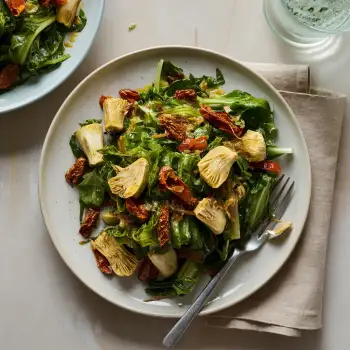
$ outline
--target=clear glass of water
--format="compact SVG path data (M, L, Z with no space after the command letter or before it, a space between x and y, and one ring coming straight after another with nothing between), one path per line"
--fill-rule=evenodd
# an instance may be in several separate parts
M350 30L350 0L264 0L264 12L268 23L272 30L281 38L285 41L296 46L313 45L329 39L330 36L346 31Z

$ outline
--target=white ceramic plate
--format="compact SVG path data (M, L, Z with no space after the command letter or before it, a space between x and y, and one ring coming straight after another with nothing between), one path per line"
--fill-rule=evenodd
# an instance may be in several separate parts
M101 67L85 79L69 96L58 112L49 130L43 148L40 166L39 191L42 212L47 227L55 246L70 269L90 288L102 297L115 304L130 310L149 315L171 317L180 317L206 282L205 277L194 293L183 298L144 303L146 296L143 285L134 278L106 278L97 268L89 245L81 246L77 243L81 240L79 233L79 212L78 193L65 183L64 174L74 161L68 142L71 135L78 127L78 123L88 118L102 116L98 101L100 95L116 95L119 89L142 87L154 80L158 60L162 58L170 60L195 75L213 75L217 67L222 70L226 79L225 90L240 89L269 100L274 109L276 121L279 131L278 144L283 147L293 147L295 153L293 157L285 158L282 162L283 170L296 181L295 193L284 217L294 223L293 231L282 242L265 245L261 251L241 259L217 289L202 314L213 313L243 300L263 286L278 270L291 254L301 234L308 211L311 191L311 172L307 147L300 128L292 112L277 91L262 78L238 62L213 52L191 47L159 47L136 52L119 58Z
M99 0L95 1L82 1L83 9L87 18L87 24L83 31L79 33L74 43L71 48L66 48L66 52L72 56L69 59L63 62L59 68L49 73L33 77L19 87L5 93L0 94L0 113L7 113L13 110L20 108L41 98L59 86L63 82L73 73L83 60L88 52L93 42L101 22L104 6L104 0Z

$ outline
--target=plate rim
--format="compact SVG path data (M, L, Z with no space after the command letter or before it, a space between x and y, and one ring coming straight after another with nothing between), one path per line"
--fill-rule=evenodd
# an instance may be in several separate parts
M97 290L94 286L87 283L81 279L78 272L74 266L70 264L68 255L56 243L55 235L51 234L48 223L48 215L43 204L43 178L44 160L50 137L59 119L61 112L84 84L92 77L106 67L113 64L118 61L145 53L160 50L171 50L186 49L199 52L199 54L204 53L215 55L232 62L243 70L247 71L265 84L276 93L281 102L288 111L290 116L293 120L297 129L301 136L301 141L305 150L308 161L307 163L306 176L310 185L307 192L307 208L301 221L301 229L288 254L280 265L272 272L271 276L262 283L253 284L252 291L238 301L229 302L222 306L217 306L209 310L203 309L199 315L203 316L219 312L232 306L240 303L248 298L255 293L271 280L285 264L295 249L304 231L306 221L310 208L312 189L312 175L310 158L308 149L305 138L300 125L293 111L278 90L268 81L265 78L248 67L242 62L231 57L213 50L186 45L159 45L137 50L131 52L117 57L105 63L86 76L69 94L57 112L51 123L45 138L40 156L39 169L38 190L40 206L43 219L47 230L56 249L65 263L78 279L93 292L107 301L117 306L130 311L148 316L167 318L180 318L181 316L166 314L162 314L158 312L148 312L118 303ZM183 309L183 314L186 310L187 309Z
M44 89L38 94L34 97L20 102L12 104L7 107L0 108L0 115L14 111L20 109L33 103L41 99L53 91L66 81L78 68L85 59L90 50L95 39L101 24L103 16L105 5L105 0L99 0L101 4L99 11L95 14L95 18L97 18L96 25L96 29L93 34L90 41L86 47L85 45L85 51L81 57L77 60L76 64L69 69L65 70L63 74L63 78L58 80L51 85L46 89ZM15 91L16 89L12 90Z

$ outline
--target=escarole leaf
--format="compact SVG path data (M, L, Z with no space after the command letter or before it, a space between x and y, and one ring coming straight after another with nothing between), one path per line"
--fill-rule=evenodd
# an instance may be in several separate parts
M17 32L11 37L10 54L13 62L18 64L23 65L26 61L33 43L39 34L56 21L56 16L53 10L46 11L42 10L33 15L24 18L21 26L18 32Z
M181 105L170 107L165 106L164 109L164 113L181 116L190 117L197 117L201 115L198 109L191 106L187 104L181 104Z
M216 88L220 86L225 84L225 81L224 76L221 70L217 68L216 71L216 78L214 78L210 76L203 75L202 77L196 78L191 75L190 74L190 79L196 81L197 84L202 86L203 87L211 89Z
M79 199L82 204L87 207L100 207L103 203L105 191L104 181L98 176L95 170L91 172L84 175L83 180L77 187L79 192Z
M179 218L175 216L173 216L170 221L171 230L171 234L172 244L174 248L179 248L184 245L189 245L191 242L191 232L190 217L188 216L184 216L183 218Z
M224 76L220 69L217 68L216 71L216 80L213 81L213 85L216 86L220 86L225 84L225 81ZM208 85L208 87L212 87L210 86Z
M105 187L106 191L110 192L110 188L108 184L108 180L116 175L116 172L114 168L113 167L113 163L109 161L104 161L101 166L97 168L97 173L99 176L104 182ZM111 192L109 196L113 196Z
M6 4L5 4L4 0L0 0L0 39L12 33L15 28L16 24L16 20L14 16L12 16L10 11Z
M176 88L177 84L185 80L184 77L183 70L172 63L168 61L160 60L158 64L157 69L156 78L154 86L156 92L160 92L161 82L164 82L165 86L169 84L166 82L173 83L170 85L176 84L168 91L169 87L165 89L167 96L172 96L177 89L183 89L181 88Z
M241 175L244 179L249 180L249 179L252 175L249 171L249 163L247 159L240 155L239 154L237 161L236 159L236 163L239 169Z
M81 123L78 124L81 126L81 127L92 124L96 123L100 124L102 123L102 119L87 119L87 120Z
M72 26L70 27L71 31L77 32L81 32L85 27L87 23L87 19L85 13L81 8Z
M126 205L125 200L115 195L110 195L112 201L115 203L116 207L116 213L118 213L118 214L126 212Z
M207 148L208 151L210 151L219 146L222 145L222 144L225 139L222 137L218 137L218 136L211 142L210 142Z
M183 217L178 217L174 215L170 219L171 237L173 247L178 249L184 246L189 246L193 250L203 250L203 256L206 256L209 252L213 250L212 246L211 237L212 233L197 220L193 217L188 215L184 215Z
M201 159L199 155L195 154L190 154L182 153L179 157L178 164L177 173L180 178L185 182L185 184L191 188L193 187L194 173L196 169L197 171L197 165L198 163Z
M190 293L198 283L201 270L199 265L194 262L190 261L186 261L180 269L175 277L169 280L151 282L146 290L146 293L152 296L156 299L163 298L172 298L170 297L185 295Z
M199 281L200 268L198 264L195 263L190 261L186 261L179 271L176 277L177 277L175 282L173 285L173 287L177 295L185 295L191 292Z
M255 180L255 181L249 190L242 206L243 208L243 214L245 227L247 232L250 232L255 229L262 219L268 215L269 215L269 201L272 187L275 182L275 178L266 174L259 174Z
M267 147L267 158L270 159L274 159L283 155L288 154L293 154L293 149L291 148L282 148L274 146L271 146Z
M37 73L41 71L45 68L53 69L57 67L57 65L71 57L69 54L65 54L64 41L65 37L64 34L58 31L56 24L53 24L49 30L42 32L40 36L36 37L32 45L26 62L26 66L31 73Z
M165 95L164 94L163 90L165 90L159 86L159 90L156 90L155 85L155 84L151 86L150 86L146 89L144 91L140 92L140 99L139 103L146 103L149 101L154 101L161 102L169 98ZM161 84L159 81L159 85Z
M236 114L241 114L252 108L260 108L264 110L263 112L269 115L271 111L268 101L262 98L257 98L253 96L248 93L238 90L233 90L233 91L224 95L219 95L214 98L198 98L199 102L206 105L218 108L225 106L229 106Z
M116 238L117 242L120 244L125 244L127 245L131 243L130 241L132 240L132 230L131 230L127 228L123 228L119 226L109 226L105 228L104 227L103 231L112 236Z
M230 248L230 241L226 239L226 237L222 235L221 234L218 238L218 244L217 251L219 255L222 262L224 262L227 260Z
M198 94L203 90L208 89L212 89L220 87L221 85L225 84L225 80L223 75L220 69L216 69L216 78L204 75L198 78L190 74L188 78L186 79L177 80L170 84L165 90L166 94L169 96L173 96L176 90L191 89L195 90Z
M75 132L71 137L69 143L73 154L76 158L85 157L85 154L81 148L79 143L76 137L76 136Z
M156 231L157 226L159 217L159 213L157 212L155 213L154 213L149 221L141 226L138 230L133 233L133 239L142 247L154 246L158 246L159 244Z
M177 171L178 175L192 191L202 195L208 193L210 189L206 183L201 177L199 173L197 165L201 159L199 155L195 154L191 154L181 153L178 157L178 162Z
M195 129L193 133L195 138L202 137L200 136L205 136L209 139L207 140L211 139L213 130L213 128L210 123L205 123L205 124L200 126Z
M181 80L177 80L169 85L165 90L166 94L169 96L173 96L177 90L179 90L192 89L196 91L200 91L199 85L194 81L190 79L183 79Z
M158 119L157 116L160 112L157 111L149 107L152 107L150 106L142 105L138 105L138 108L144 113L143 118L144 124L149 127L156 128L160 125L158 124L160 124Z
M157 67L155 83L154 84L154 88L156 92L159 92L160 88L161 79L162 75L162 71L164 62L165 61L161 59L158 63Z
M161 75L162 79L166 80L169 77L181 77L183 74L183 69L173 64L172 62L168 61L163 61L161 72Z

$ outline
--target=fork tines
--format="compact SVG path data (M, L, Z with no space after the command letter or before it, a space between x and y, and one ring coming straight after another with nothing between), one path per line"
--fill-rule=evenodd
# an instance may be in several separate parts
M284 174L280 176L275 185L271 197L271 207L272 213L274 213L276 218L281 218L286 209L288 205L295 185L295 181L290 182L290 177Z

